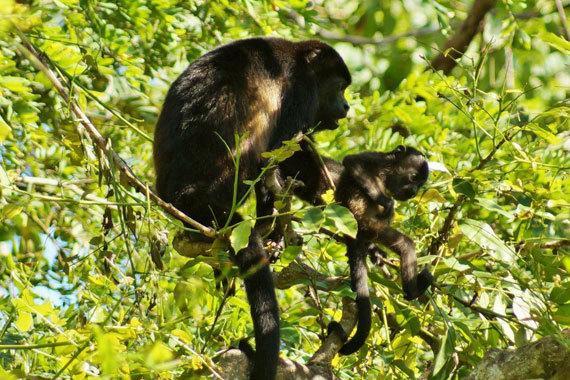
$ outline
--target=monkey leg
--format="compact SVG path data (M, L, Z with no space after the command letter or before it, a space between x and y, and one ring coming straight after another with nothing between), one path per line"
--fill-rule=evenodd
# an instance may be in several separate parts
M347 243L347 250L349 261L351 280L351 287L356 292L357 322L356 331L352 337L343 345L339 351L340 355L348 355L358 351L364 344L370 332L372 322L371 315L371 307L369 293L366 260L370 243L369 241L356 238L356 240L350 239ZM347 334L338 322L334 321L329 324L328 329L329 333L336 331L344 341L347 339Z
M268 258L263 248L260 235L253 229L248 246L237 253L235 259L240 271L244 276L245 289L250 306L250 310L254 326L256 349L254 355L253 367L250 378L257 380L274 379L276 374L278 361L280 340L279 333L279 317L277 300Z
M368 254L370 259L373 264L377 266L381 266L385 264L384 263L383 259L387 259L387 255L385 251L379 248L376 244L372 243L370 243L368 249Z

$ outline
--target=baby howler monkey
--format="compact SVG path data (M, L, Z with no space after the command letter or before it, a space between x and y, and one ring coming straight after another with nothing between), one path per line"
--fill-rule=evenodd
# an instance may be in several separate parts
M426 268L418 274L414 242L409 237L390 226L394 213L394 200L405 201L415 196L420 188L427 180L429 173L428 164L424 156L412 147L398 146L395 150L388 152L365 152L347 156L341 163L322 156L324 166L315 160L308 160L311 153L306 148L279 164L279 175L285 178L291 176L301 181L306 185L295 190L297 196L313 204L321 203L320 196L331 187L329 177L336 187L335 199L352 212L358 223L358 231L356 239L347 238L347 249L351 278L351 285L357 296L358 319L356 332L350 340L346 342L339 352L345 355L356 352L365 342L371 327L371 310L367 280L366 256L370 253L376 253L375 243L379 243L399 254L401 259L401 277L404 296L409 301L422 295L434 279ZM342 329L338 323L332 322L328 330ZM327 176L324 172L324 168L329 172ZM346 336L342 330L340 336Z

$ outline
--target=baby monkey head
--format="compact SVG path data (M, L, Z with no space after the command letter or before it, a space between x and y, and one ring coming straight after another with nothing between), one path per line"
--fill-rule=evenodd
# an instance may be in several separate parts
M393 198L400 201L404 201L414 197L420 188L427 180L429 172L428 163L424 155L412 147L400 146L389 152L364 152L346 156L343 161L344 170L343 175L349 185L360 187L375 202L385 203L387 198Z
M420 187L426 183L429 174L428 163L424 155L414 148L400 145L392 151L387 153L386 157L390 164L391 170L386 171L386 186L390 193L396 200L403 201L413 198L417 193Z

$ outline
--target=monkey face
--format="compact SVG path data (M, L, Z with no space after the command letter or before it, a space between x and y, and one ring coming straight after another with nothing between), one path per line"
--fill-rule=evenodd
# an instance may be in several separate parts
M349 107L348 103L345 98L344 94L347 84L342 78L332 78L319 87L319 111L317 116L319 124L317 126L317 130L328 129L334 129L338 127L338 120L346 117Z
M390 192L394 198L400 201L404 201L415 197L420 187L424 185L427 180L429 173L428 164L425 156L415 149L410 147L398 146L394 151L390 153L394 158L394 163L393 170L387 175L386 184Z
M316 130L330 129L334 129L338 127L338 120L346 117L349 107L344 95L345 90L351 82L350 74L344 62L340 56L335 50L328 46L319 45L317 49L311 51L307 59L309 67L315 76L318 88L318 109L316 117Z

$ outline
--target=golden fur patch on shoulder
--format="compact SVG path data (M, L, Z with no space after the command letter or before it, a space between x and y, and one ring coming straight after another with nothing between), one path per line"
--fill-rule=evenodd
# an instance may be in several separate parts
M270 79L261 79L252 85L250 98L252 101L250 105L249 119L245 121L242 130L247 134L247 138L243 139L240 148L242 154L261 152L267 150L268 145L272 128L275 124L279 115L282 99L282 85L278 80Z

